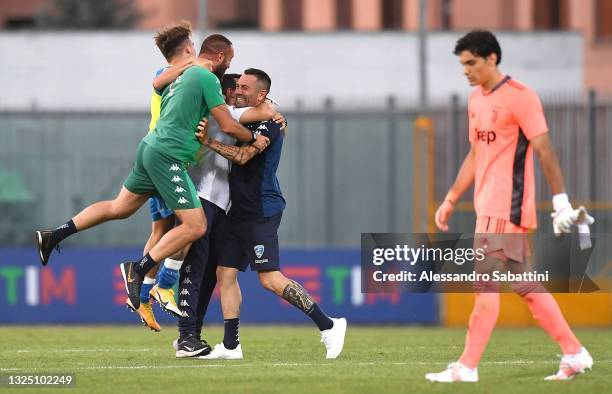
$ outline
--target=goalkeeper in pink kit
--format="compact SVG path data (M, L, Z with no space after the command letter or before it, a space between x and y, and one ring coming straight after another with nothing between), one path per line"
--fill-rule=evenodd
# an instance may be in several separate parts
M502 241L487 249L487 259L510 269L512 265L525 264L529 251L526 236L528 230L536 228L536 211L533 152L537 154L544 174L553 194L553 225L556 233L570 231L572 225L584 226L593 222L584 209L574 210L567 196L559 163L548 136L548 129L539 97L533 90L500 72L501 50L496 37L490 32L477 30L469 33L457 41L454 53L458 56L470 85L475 87L468 100L469 138L471 148L462 165L455 181L434 216L438 229L448 231L448 221L459 198L474 183L474 203L477 216L475 234L505 234L497 238ZM538 282L521 282L512 284L512 289L523 298L536 321L561 348L563 355L558 372L545 380L567 380L591 368L594 360L573 333L563 316L554 298ZM496 323L500 305L499 287L493 282L475 283L475 302L470 318L464 349L458 361L451 364L442 372L426 374L426 379L433 382L478 382L477 367Z

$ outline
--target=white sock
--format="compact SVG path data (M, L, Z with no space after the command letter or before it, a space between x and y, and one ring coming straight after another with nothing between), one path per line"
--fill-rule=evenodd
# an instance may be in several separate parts
M164 262L164 266L169 269L175 270L179 271L183 263L183 261L166 258Z
M151 278L147 276L146 275L143 281L143 284L154 284L155 282L155 278Z

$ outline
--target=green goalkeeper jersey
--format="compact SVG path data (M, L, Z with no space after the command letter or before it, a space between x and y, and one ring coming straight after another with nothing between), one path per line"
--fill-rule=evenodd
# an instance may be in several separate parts
M195 161L196 154L200 148L200 144L195 136L195 131L200 120L204 117L208 117L211 109L219 105L225 104L222 94L220 82L214 74L200 66L192 66L186 70L172 83L164 89L162 96L160 117L153 132L149 133L144 139L145 143L164 154L185 163L191 163Z

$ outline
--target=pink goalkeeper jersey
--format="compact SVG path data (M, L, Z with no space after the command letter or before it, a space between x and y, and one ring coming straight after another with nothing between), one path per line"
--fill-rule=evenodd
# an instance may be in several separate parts
M470 96L468 101L469 139L475 151L475 175L474 202L477 217L485 216L507 220L516 225L525 228L536 228L537 224L536 216L533 150L529 142L533 138L548 131L541 103L537 94L532 90L506 76L498 85L486 94L481 87L477 87Z

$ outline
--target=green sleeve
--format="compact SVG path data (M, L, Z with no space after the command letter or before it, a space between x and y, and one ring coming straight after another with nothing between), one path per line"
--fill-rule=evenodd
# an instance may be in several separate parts
M206 103L209 110L215 107L220 105L225 104L221 89L221 85L218 79L213 73L207 72L204 76L202 80L202 87L204 99Z

